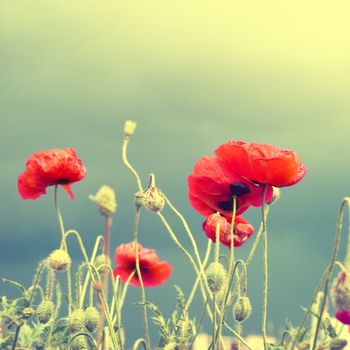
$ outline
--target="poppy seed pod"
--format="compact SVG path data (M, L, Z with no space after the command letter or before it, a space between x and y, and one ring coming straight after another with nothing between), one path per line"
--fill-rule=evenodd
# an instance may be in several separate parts
M148 210L155 213L161 211L165 205L165 201L164 196L160 190L156 187L152 186L147 189L144 193L143 202L143 206Z
M38 306L36 310L36 315L40 323L45 324L49 322L53 315L55 310L55 306L53 302L49 300L43 300Z
M339 339L335 338L330 341L329 348L331 350L338 350L345 349L348 343L347 340L343 339Z
M89 199L95 202L97 202L96 203L101 214L107 216L112 216L116 211L117 206L116 197L114 190L110 187L106 185L103 185L98 191L95 195L89 195Z
M90 332L94 332L98 325L99 318L99 314L98 310L94 307L89 307L85 309L85 326Z
M215 262L210 264L206 272L206 278L208 283L209 289L210 289L212 293L216 293L220 291L227 282L227 273L224 267L219 263Z
M74 333L80 331L84 328L85 324L85 313L83 309L77 309L71 313L68 318L67 323L68 328L71 333Z
M237 300L234 306L234 317L237 321L241 322L245 320L251 315L252 309L251 303L248 297L246 296L242 296L237 299Z
M29 319L34 313L34 309L30 307L27 307L23 309L22 314L24 319Z
M67 252L65 250L61 249L57 249L52 252L47 259L50 268L51 268L55 271L60 272L64 272L66 271L70 268L71 264L71 259Z
M88 350L89 348L89 347L86 341L84 336L82 335L78 335L80 336L75 337L70 344L69 349L70 350Z
M106 273L104 272L108 271L108 267L104 265L108 265L111 266L111 262L110 258L106 255L105 254L101 254L95 258L94 265L96 269L99 273Z

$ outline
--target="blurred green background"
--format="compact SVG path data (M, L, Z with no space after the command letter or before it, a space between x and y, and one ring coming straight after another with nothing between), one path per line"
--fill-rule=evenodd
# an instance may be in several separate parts
M129 158L142 175L145 185L150 172L155 172L159 186L188 219L203 253L207 242L201 228L203 219L188 205L186 179L198 157L211 154L217 146L230 139L262 142L297 151L308 168L307 177L295 187L283 189L281 199L271 210L269 220L269 245L270 283L268 316L270 333L277 335L287 317L296 323L303 317L300 305L308 304L315 286L330 257L338 206L342 197L349 194L350 68L350 46L349 1L331 1L232 1L180 0L174 1L2 0L0 4L0 150L1 154L0 211L0 275L29 285L37 262L59 245L59 230L53 206L53 190L36 201L22 201L17 192L17 178L30 154L43 149L75 147L88 170L88 177L72 187L77 199L73 202L62 191L60 201L66 226L80 231L88 249L92 248L95 236L103 230L102 219L87 197L103 184L110 184L118 194L118 209L113 228L112 247L132 239L134 180L122 164L121 157L122 131L125 118L138 120L138 127L129 147ZM143 245L157 249L160 257L173 263L174 272L170 282L146 292L149 300L156 301L167 316L172 309L175 296L173 284L178 284L188 293L193 275L186 259L180 254L155 216L145 211L141 218L140 240ZM255 311L244 327L246 333L259 332L261 313L262 281L261 246L249 270L249 292ZM139 299L139 291L132 287L124 317L129 342L142 334L141 311L132 302ZM174 216L166 209L167 216L181 239L189 246L183 229ZM252 208L244 215L258 228L260 211ZM75 263L82 258L73 239L69 244ZM238 254L244 258L253 243L249 241ZM0 292L15 295L13 290L0 284ZM199 297L192 314L200 312Z

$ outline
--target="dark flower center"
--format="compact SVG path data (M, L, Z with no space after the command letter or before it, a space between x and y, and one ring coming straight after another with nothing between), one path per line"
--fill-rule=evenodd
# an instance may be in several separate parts
M58 184L62 185L67 184L71 182L67 179L59 179L57 182L57 184Z
M219 202L218 205L219 208L225 211L233 211L233 201L232 197L234 196L238 196L246 194L250 192L250 188L246 185L242 183L238 182L233 182L230 186L230 191L232 196L231 198L226 201ZM238 210L238 206L236 203L237 208Z

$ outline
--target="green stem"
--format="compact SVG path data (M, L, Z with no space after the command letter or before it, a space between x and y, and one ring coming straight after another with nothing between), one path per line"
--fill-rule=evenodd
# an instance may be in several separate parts
M31 305L33 298L35 294L35 291L38 286L39 281L42 270L46 265L46 261L45 260L41 262L39 268L37 272L34 280L32 292L29 298L29 306Z
M215 310L216 302L216 295L217 294L213 293L213 309L212 314L213 312L212 333L212 349L215 350L216 348L216 338L215 340L216 332L216 308Z
M127 158L127 148L129 140L129 137L125 137L124 140L122 148L122 159L125 165L131 172L135 177L136 179L138 190L142 192L143 190L142 184L139 176L136 170L132 167Z
M262 321L262 333L264 346L264 350L267 350L268 345L267 344L266 326L267 320L267 304L268 282L268 257L267 253L268 245L267 236L266 213L266 205L265 200L268 187L266 184L265 186L262 199L262 212L263 234L264 239L263 243L263 247L264 267L264 279L263 298Z
M141 298L143 311L144 321L145 334L146 342L146 349L149 350L151 349L151 343L150 339L148 321L146 301L145 292L139 261L138 239L138 228L140 217L140 207L136 207L136 212L134 226L134 243L135 247L136 265L136 270L138 278L140 283L141 291Z
M146 341L142 338L140 338L136 340L132 348L132 350L137 350L140 344L142 344L144 349L145 350L147 350L147 345Z
M122 349L122 344L118 345L118 341L116 340L114 331L111 318L110 317L107 301L104 292L102 288L101 293L101 301L104 308L104 310L108 326L110 332L113 345L115 349ZM72 234L76 237L77 240L85 261L87 264L92 282L96 284L96 281L95 276L93 271L94 267L89 261L86 251L80 236L78 232L75 230L68 230L65 235L65 238ZM95 271L95 274L98 275L98 271Z
M186 304L185 308L186 312L189 308L192 302L200 281L201 277L197 275L196 280L194 284L189 297ZM207 248L203 264L203 268L204 270L206 266L209 259L212 243L212 242L209 238L208 240ZM208 298L207 299L208 301Z
M209 301L209 297L207 297L206 302L205 300L203 311L202 311L200 319L198 324L196 328L196 333L193 338L189 347L189 349L192 349L193 344L195 340L199 333L200 329L201 326L204 320L205 315L206 313L206 309Z
M23 322L18 325L17 326L15 335L14 340L12 347L12 350L15 350L16 349L16 345L18 340L20 330L23 324Z
M334 268L336 261L337 255L339 250L342 231L343 225L344 209L346 205L350 206L350 197L346 197L342 200L338 214L336 229L336 236L331 260L329 269L327 271L325 278L324 295L320 309L320 312L315 333L314 335L313 344L312 350L315 350L317 343L317 339L322 319L323 314L325 309L327 299L329 291L330 282L330 278ZM349 234L350 232L350 225L349 227Z

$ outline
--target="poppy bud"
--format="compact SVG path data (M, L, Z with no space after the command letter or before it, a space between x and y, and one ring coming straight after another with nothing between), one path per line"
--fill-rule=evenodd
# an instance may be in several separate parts
M70 344L69 349L70 350L88 350L89 348L89 347L86 341L84 336L82 335L78 335L80 336L75 337Z
M116 196L114 190L110 187L106 185L105 185L100 188L96 194L97 195L89 195L89 199L95 202L97 202L96 203L101 214L107 216L112 216L116 211L117 204L116 200Z
M34 309L30 307L25 307L27 308L24 308L22 312L23 318L28 319L34 314Z
M331 291L331 297L337 311L342 311L349 310L350 308L350 277L348 273L346 272L340 272L336 279L334 281Z
M246 296L241 296L240 298L239 296L234 306L234 317L237 321L241 322L245 320L251 315L252 309L251 303L248 297Z
M206 278L208 283L209 289L210 289L212 293L216 293L220 291L227 282L227 273L225 269L222 264L215 262L217 263L211 263L208 268L206 272Z
M40 323L45 324L49 322L53 315L55 310L55 306L53 302L49 300L43 300L38 306L36 311L36 315Z
M227 285L226 281L225 283L221 289L216 293L216 301L217 305L219 305L221 307L225 300Z
M165 205L165 201L164 196L160 190L156 187L151 186L144 193L144 197L143 206L148 210L155 213L161 211Z
M144 193L140 191L136 193L135 194L135 206L138 208L142 207L144 202Z
M67 325L70 332L73 333L80 331L84 328L85 324L85 313L83 309L77 309L74 311L68 316Z
M339 339L335 338L330 341L330 345L329 346L330 350L339 350L344 349L347 345L348 344L347 340L343 339Z
M108 269L107 265L111 266L111 262L110 258L106 255L104 254L100 254L102 255L97 256L94 262L94 265L96 269L99 273L104 273L109 270Z
M71 264L71 259L66 251L62 249L57 249L52 252L47 259L49 266L54 270L58 272L64 272L68 270L70 268Z
M135 121L131 120L127 120L124 125L124 135L127 137L129 137L133 135L136 128L137 124Z
M98 310L94 307L89 307L85 309L85 327L91 332L95 332L93 331L97 328L99 319L99 314Z

